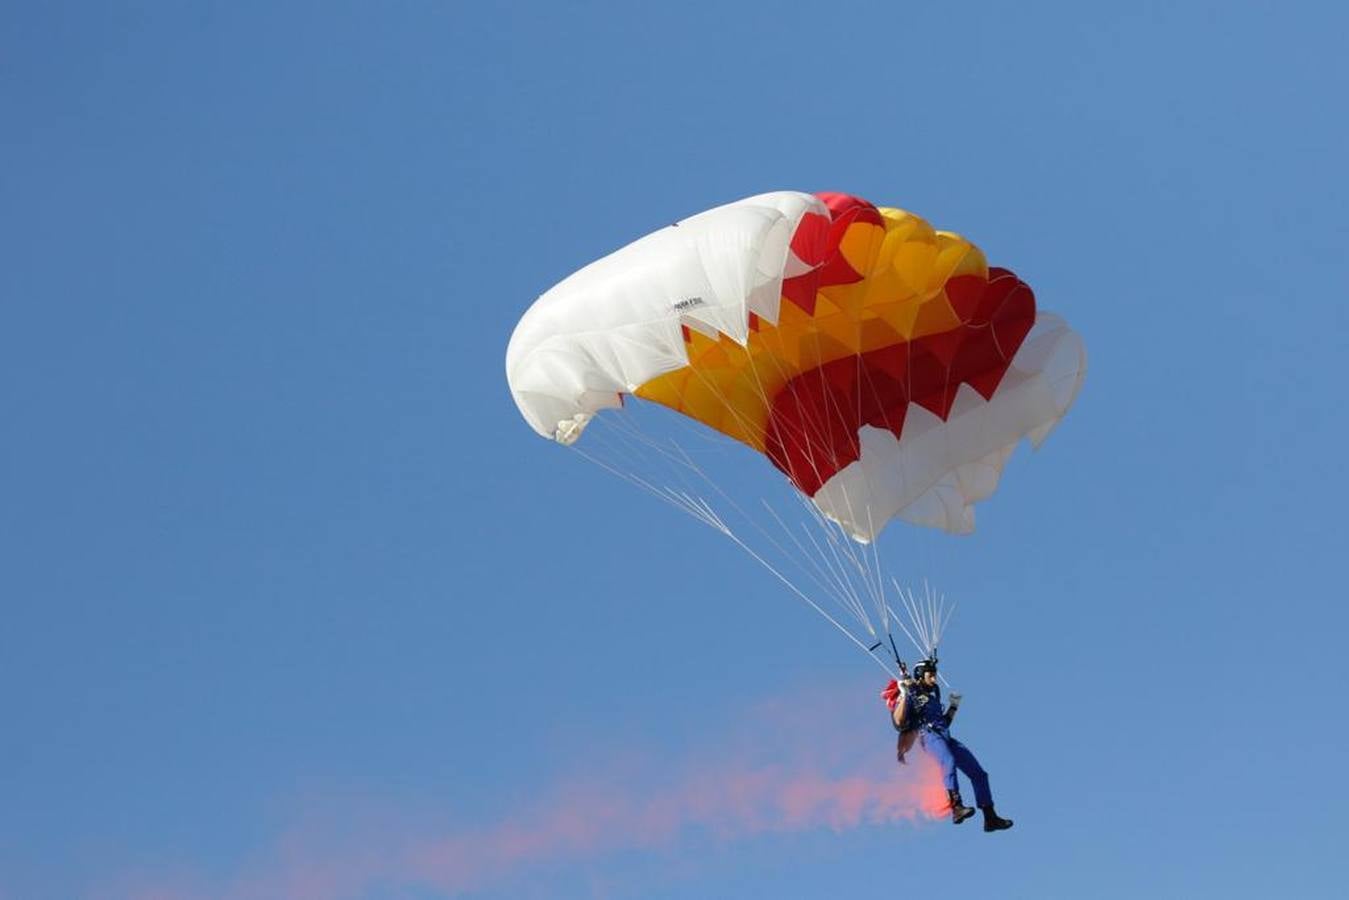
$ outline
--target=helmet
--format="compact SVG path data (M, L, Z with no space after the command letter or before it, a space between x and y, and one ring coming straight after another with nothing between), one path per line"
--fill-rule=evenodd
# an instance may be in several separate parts
M921 679L926 672L930 671L935 674L937 670L937 660L935 657L921 660L914 667L912 675L914 679Z

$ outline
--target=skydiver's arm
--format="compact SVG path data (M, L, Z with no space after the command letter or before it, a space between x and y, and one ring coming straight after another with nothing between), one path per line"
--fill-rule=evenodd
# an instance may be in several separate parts
M907 690L901 689L899 695L898 700L892 714L894 724L897 729L901 728L903 721L907 705Z
M961 700L961 695L958 693L952 693L950 703L945 713L945 719L948 726L951 724L958 710Z

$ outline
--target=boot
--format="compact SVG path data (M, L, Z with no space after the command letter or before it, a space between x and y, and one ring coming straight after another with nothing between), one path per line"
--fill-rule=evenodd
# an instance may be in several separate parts
M958 789L956 790L948 790L948 796L950 804L953 824L958 825L975 814L975 809L964 806Z
M984 817L983 831L990 832L1008 829L1013 826L1013 821L1008 819L1001 818L996 812L992 804L980 807Z

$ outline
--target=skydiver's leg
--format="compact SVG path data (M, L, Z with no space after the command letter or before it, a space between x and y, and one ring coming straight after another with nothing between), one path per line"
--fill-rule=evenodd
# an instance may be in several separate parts
M959 787L956 770L956 761L945 739L933 732L923 731L921 735L922 746L936 761L942 769L944 785L948 792L958 792Z
M942 768L944 784L947 791L953 823L958 825L974 814L974 809L964 806L960 795L956 769L956 761L946 738L932 732L924 731L921 738L925 749L929 752Z
M951 738L948 743L955 767L965 774L972 784L976 806L981 807L992 806L993 802L987 773L970 750L958 740Z
M1004 830L1012 827L1013 822L998 815L993 804L987 774L979 764L971 751L957 740L950 739L950 751L957 767L971 780L974 789L976 804L984 814L984 832L991 832Z

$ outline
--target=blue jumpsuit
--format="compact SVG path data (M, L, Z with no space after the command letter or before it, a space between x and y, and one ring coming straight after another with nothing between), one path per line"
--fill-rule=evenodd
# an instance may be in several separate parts
M918 687L911 690L908 697L907 721L916 723L923 748L934 757L942 768L945 788L949 791L958 791L957 770L964 773L973 786L975 804L980 807L991 806L993 802L987 774L970 750L949 734L949 726L942 707L940 688L935 686L930 689Z

